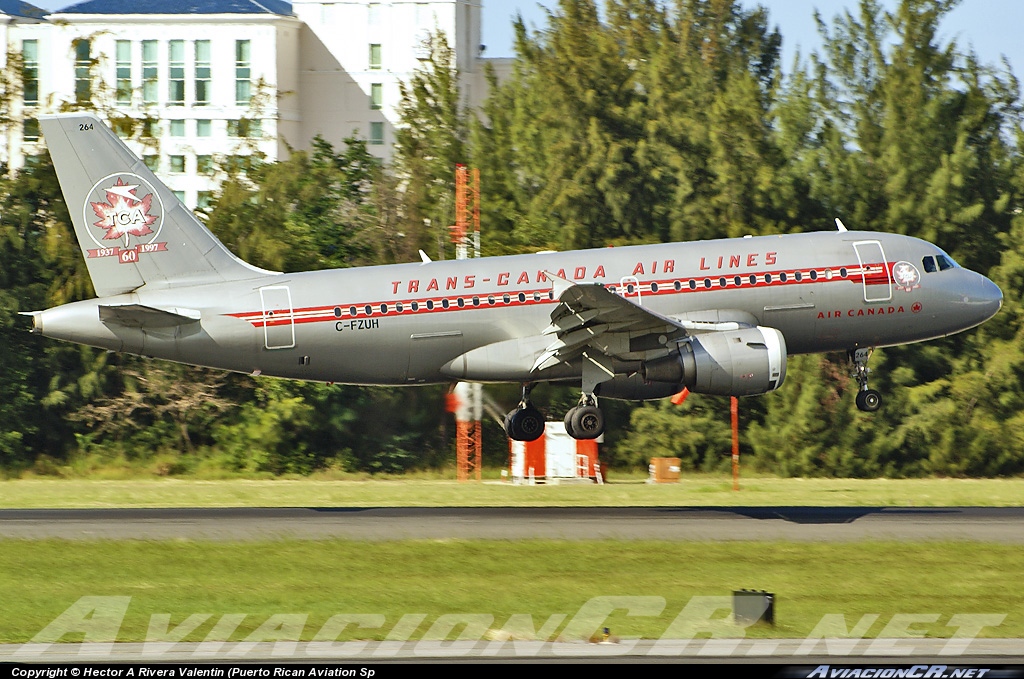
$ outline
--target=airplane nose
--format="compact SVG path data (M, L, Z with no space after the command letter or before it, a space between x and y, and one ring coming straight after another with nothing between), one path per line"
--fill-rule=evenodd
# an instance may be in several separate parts
M1001 308L1003 297L1001 290L992 281L980 274L966 269L957 269L957 275L947 276L948 285L945 289L947 304L944 312L940 312L938 316L944 316L951 329L947 334L963 331L978 326L993 317Z
M974 282L961 293L962 305L959 311L965 321L969 321L974 325L979 325L989 320L999 309L1002 305L1002 292L999 287L978 273L973 273Z
M985 306L991 310L990 317L999 311L1002 305L1003 297L1001 290L997 285L987 278L983 277L981 285L982 291L979 297Z

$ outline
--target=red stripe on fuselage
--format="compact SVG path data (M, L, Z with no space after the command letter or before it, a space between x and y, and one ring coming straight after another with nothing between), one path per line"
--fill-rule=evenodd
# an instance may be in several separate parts
M239 312L225 315L250 322L254 327L275 326L304 323L333 322L349 318L376 318L465 311L477 309L521 307L555 303L549 289L531 289L515 292L491 293L486 294L418 297L399 300L352 303L301 308L293 311L289 318L287 309L270 310L273 316L284 315L280 320L270 320L264 323L264 311ZM633 283L604 285L610 290L630 299L638 296L642 297L697 293L733 289L752 289L769 287L846 282L871 285L888 285L894 262L887 262L884 269L878 266L853 266L807 269L785 269L753 273L662 279L640 282L638 286ZM427 301L432 302L432 308L427 308ZM477 305L472 304L473 299L479 300ZM840 275L845 268L846 276ZM831 279L826 272L832 272Z

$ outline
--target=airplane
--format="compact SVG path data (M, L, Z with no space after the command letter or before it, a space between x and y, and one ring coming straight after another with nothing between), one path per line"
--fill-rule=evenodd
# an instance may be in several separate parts
M580 402L565 415L566 430L577 439L597 439L606 427L597 398L658 399L682 392L739 396L767 393L784 385L788 354L847 351L858 384L857 407L869 413L881 407L881 395L868 386L868 359L873 349L938 338L978 326L1001 309L1002 291L986 277L958 266L948 254L926 241L898 234L848 231L839 220L834 231L439 261L293 273L274 272L255 267L234 256L99 118L86 112L38 117L97 297L30 313L33 333L106 349L255 375L362 385L419 385L464 381L520 383L522 400L505 418L506 433L514 440L534 440L543 434L546 419L530 400L531 389L543 382L572 382L581 386Z

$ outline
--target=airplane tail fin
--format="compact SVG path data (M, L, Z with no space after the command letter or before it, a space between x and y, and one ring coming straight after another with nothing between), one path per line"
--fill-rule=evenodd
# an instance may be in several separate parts
M97 295L103 297L129 292L142 286L173 287L253 278L271 273L250 265L237 258L205 227L116 135L93 113L39 115L40 124Z

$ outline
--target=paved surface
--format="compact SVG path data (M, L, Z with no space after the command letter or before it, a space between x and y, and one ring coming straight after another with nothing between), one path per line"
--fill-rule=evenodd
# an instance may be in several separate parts
M1024 508L904 508L734 507L710 508L283 508L0 510L0 538L253 540L290 538L307 539L397 540L402 539L524 539L539 538L573 540L600 539L852 541L867 540L962 540L1024 544Z

